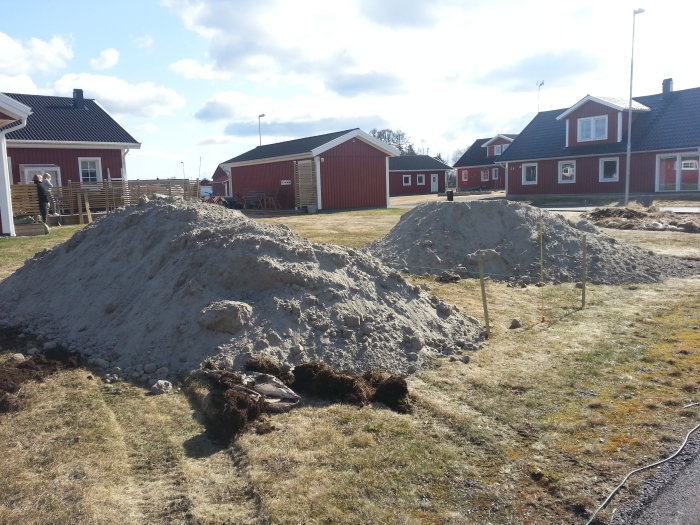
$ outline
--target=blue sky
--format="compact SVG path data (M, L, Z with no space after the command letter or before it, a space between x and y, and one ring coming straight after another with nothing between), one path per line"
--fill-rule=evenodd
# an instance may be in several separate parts
M258 145L258 114L266 114L261 120L262 142L267 143L358 127L364 130L386 127L406 132L418 150L451 161L454 153L478 138L521 131L540 107L543 111L571 106L586 95L628 97L633 9L641 7L647 10L636 17L634 96L658 93L664 78L673 77L675 90L700 87L700 71L697 65L697 22L700 18L700 4L677 0L606 1L498 0L170 0L74 1L24 0L4 12L0 35L0 91L70 96L74 88L82 88L86 98L94 98L143 145L127 155L129 178L171 177L210 177L218 164ZM536 83L544 80L539 97Z

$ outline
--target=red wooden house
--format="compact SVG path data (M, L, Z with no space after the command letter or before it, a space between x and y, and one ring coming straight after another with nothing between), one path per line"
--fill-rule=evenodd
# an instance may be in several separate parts
M228 180L228 196L234 197L245 207L277 207L285 209L302 208L321 210L379 207L387 207L389 194L389 157L397 156L399 152L391 146L358 129L354 129L260 146L220 164ZM221 187L224 183L221 171L215 177L215 187Z
M595 194L625 194L627 183L630 193L644 194L668 192L700 192L699 166L700 162L700 87L673 92L672 79L665 79L660 94L633 98L631 111L627 100L587 96L569 108L538 113L498 161L507 164L506 195ZM629 182L626 182L626 170L628 134L628 115L632 116L631 148Z
M51 173L54 186L66 185L68 181L90 183L111 179L126 180L125 158L130 149L140 148L140 144L115 121L93 100L84 98L82 89L75 89L72 97L62 97L4 93L0 99L0 114L9 119L0 119L0 130L2 157L0 168L0 215L2 222L2 234L14 235L9 185L31 183L34 174Z
M446 188L446 173L452 169L449 165L427 155L404 155L397 157L389 158L389 192L391 196L436 193L444 193Z
M454 165L456 171L458 192L477 189L503 189L505 185L505 168L498 163L498 158L510 145L518 135L514 134L500 134L493 137L476 140L467 150Z

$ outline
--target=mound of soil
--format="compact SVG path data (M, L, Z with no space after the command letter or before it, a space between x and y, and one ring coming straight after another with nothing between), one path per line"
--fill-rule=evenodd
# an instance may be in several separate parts
M585 220L575 224L556 214L527 205L503 200L489 201L425 203L406 213L395 227L384 237L368 245L367 250L390 266L416 274L440 274L446 271L452 271L463 276L478 276L476 252L486 249L485 274L494 279L532 283L540 281L540 251L542 242L545 282L575 282L581 280L581 238L586 234L588 255L587 276L590 282L600 284L620 284L656 282L668 277L683 277L700 273L700 262L656 254L648 250L619 242L598 230Z
M69 241L38 254L0 284L0 324L16 326L86 356L93 366L116 370L125 379L145 384L189 373L207 358L227 369L240 370L252 353L267 355L285 365L321 360L335 368L358 372L377 368L400 376L428 366L434 357L449 355L472 345L482 337L478 322L402 279L401 275L366 252L327 244L314 244L283 227L263 224L221 206L159 198L114 212L78 232Z
M59 349L55 349L20 360L3 360L0 364L0 413L19 411L22 407L21 401L17 394L23 384L30 381L41 381L46 377L64 369L78 367L77 357Z
M656 206L644 209L624 208L597 208L587 213L585 217L599 227L619 229L629 229L675 231L691 233L700 233L700 216L689 214L685 215L667 211L660 211Z

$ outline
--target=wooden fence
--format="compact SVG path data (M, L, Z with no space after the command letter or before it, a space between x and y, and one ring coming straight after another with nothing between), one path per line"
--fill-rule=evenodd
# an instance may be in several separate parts
M58 211L64 215L82 215L86 213L90 223L90 212L110 212L117 208L137 203L142 195L150 196L155 193L168 196L180 197L186 200L199 200L199 181L192 181L185 179L170 179L160 180L149 180L119 181L105 181L94 183L70 182L63 186L51 188L51 212ZM11 185L11 192L13 212L14 217L25 216L35 216L40 215L36 185L32 183Z

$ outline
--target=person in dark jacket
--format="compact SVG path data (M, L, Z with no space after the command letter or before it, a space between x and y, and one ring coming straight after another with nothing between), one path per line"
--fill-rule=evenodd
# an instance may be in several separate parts
M48 207L50 199L46 186L42 184L43 180L41 175L38 174L34 176L33 182L36 186L38 194L39 206L41 216L43 223L47 225Z

